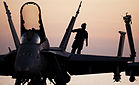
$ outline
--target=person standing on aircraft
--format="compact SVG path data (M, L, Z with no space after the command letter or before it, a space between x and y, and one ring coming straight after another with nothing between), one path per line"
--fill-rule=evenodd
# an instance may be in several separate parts
M73 34L74 32L78 32L77 33L75 37L75 39L72 45L72 48L71 53L75 54L76 49L77 50L77 54L81 54L81 51L83 47L84 41L85 39L86 41L86 46L88 46L88 32L84 29L86 29L86 23L83 23L81 26L81 28L72 30Z

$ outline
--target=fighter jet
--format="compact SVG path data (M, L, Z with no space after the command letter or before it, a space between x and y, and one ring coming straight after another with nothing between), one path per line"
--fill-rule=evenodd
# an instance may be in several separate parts
M46 79L47 79L55 85L66 85L70 80L72 75L82 75L89 74L104 73L113 72L114 76L113 80L118 81L122 78L120 78L120 72L125 71L128 69L127 71L127 75L132 75L132 79L130 80L133 80L136 74L133 74L134 70L131 69L135 67L135 65L134 65L128 62L134 62L134 59L136 55L135 52L131 29L129 22L131 17L128 15L125 16L124 19L126 23L127 29L128 27L127 32L131 49L131 57L122 57L123 46L125 34L125 32L120 32L121 35L119 47L118 54L117 56L112 56L92 55L78 54L74 54L67 52L66 51L67 45L70 38L71 32L73 28L75 22L80 10L81 5L81 1L75 16L72 16L71 20L67 28L63 38L59 46L57 47L51 47L48 40L46 35L45 34L43 24L41 17L41 10L39 6L39 5L34 2L28 2L24 4L21 8L20 12L21 28L21 40L18 38L12 19L10 11L5 1L4 4L8 18L9 25L11 30L14 42L16 49L14 50L9 49L9 53L8 53L4 55L0 55L0 69L1 67L0 74L2 76L12 76L12 78L16 79L15 84L13 85L25 85L23 84L32 85L46 85ZM32 9L30 10L34 12L29 13L28 9ZM133 63L138 65L139 64L135 63Z

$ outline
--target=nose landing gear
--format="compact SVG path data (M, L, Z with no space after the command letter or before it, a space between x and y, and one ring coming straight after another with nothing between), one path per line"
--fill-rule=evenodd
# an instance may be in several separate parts
M16 85L25 85L27 82L27 85L47 85L46 82L46 78L45 80L40 78L35 78L31 79L30 80L28 79L16 79L15 84Z
M121 78L121 75L114 75L114 78L113 79L117 82L119 82Z

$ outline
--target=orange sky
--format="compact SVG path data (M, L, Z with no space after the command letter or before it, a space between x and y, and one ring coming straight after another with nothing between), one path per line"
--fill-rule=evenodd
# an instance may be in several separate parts
M139 0L81 0L83 1L79 16L78 17L75 24L74 28L79 28L81 23L86 22L87 24L87 30L89 34L89 46L84 48L83 51L84 54L89 54L110 55L117 55L118 44L119 42L119 36L120 38L118 31L125 31L125 28L124 23L122 18L125 14L127 12L132 15L132 23L133 21L132 28L133 34L137 56L137 61L139 61L139 55L138 57L139 51L139 28L138 30L139 24ZM43 24L48 38L51 46L59 46L61 40L68 25L71 18L75 13L80 2L80 0L5 0L7 3L12 14L12 17L14 24L19 36L20 36L20 16L19 18L20 7L27 1L34 1L39 4L40 8L41 7ZM10 47L14 50L14 46L13 42L9 28L9 26L2 1L0 1L0 40L1 38L0 47L1 48L0 53L7 53L8 51L8 47ZM127 35L126 37L124 53L124 56L129 56L130 53L127 39ZM72 34L67 50L68 51L72 50L71 49L71 45L73 41L75 34ZM101 85L106 82L104 81L100 78L98 76L97 80L101 79L100 82L103 82L100 84L101 83L96 83L97 85L99 84ZM125 82L122 84L117 84L111 83L114 85L121 85L125 84ZM108 75L102 76L103 77L107 79ZM112 76L109 76L111 78L110 83L112 80ZM73 82L72 85L76 85ZM107 85L112 85L108 83ZM128 80L124 80L122 81L126 81ZM134 83L134 85L138 84ZM80 78L83 79L85 78Z

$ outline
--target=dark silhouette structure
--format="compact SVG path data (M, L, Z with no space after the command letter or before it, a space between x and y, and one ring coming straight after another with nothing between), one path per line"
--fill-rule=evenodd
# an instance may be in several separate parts
M71 53L75 54L76 49L77 50L77 54L81 54L81 51L83 47L84 41L85 39L86 41L86 46L88 46L88 32L84 29L86 29L86 23L83 23L81 26L81 28L72 30L72 32L77 32L76 37L75 35L75 39L72 46L72 50Z
M69 82L72 75L81 75L90 74L107 73L112 72L114 73L114 77L113 79L117 82L121 80L120 73L124 71L125 71L126 75L131 77L128 79L132 82L135 81L135 76L139 76L139 62L134 62L136 54L135 50L134 45L130 23L131 19L131 15L126 15L124 18L127 31L128 38L131 51L131 56L129 57L122 57L123 50L124 36L123 34L121 37L119 46L118 55L116 56L92 55L84 54L79 54L80 53L83 46L83 43L86 38L86 46L88 46L88 34L86 30L86 24L84 23L81 25L82 29L78 29L72 30L80 9L82 1L81 1L75 16L72 16L71 20L68 26L61 42L59 46L57 47L50 47L49 42L45 33L41 17L41 11L39 6L34 2L28 2L24 4L21 8L20 12L21 16L20 15L21 21L21 39L20 41L18 37L15 29L12 20L11 14L5 1L4 4L7 15L10 28L16 48L12 51L9 47L9 53L2 55L0 55L0 76L12 76L12 78L16 79L15 84L13 85L47 85L46 80L47 79L48 79L55 85L65 85ZM22 9L24 9L24 6L28 6L29 5L37 6L39 10L39 15L38 13L39 21L39 29L35 29L35 27L31 26L29 30L24 26L26 22L25 17L24 19ZM66 50L68 42L70 38L71 32L77 32L73 46L72 53L67 52ZM78 47L78 54L73 54L76 50ZM33 16L28 16L31 17Z

